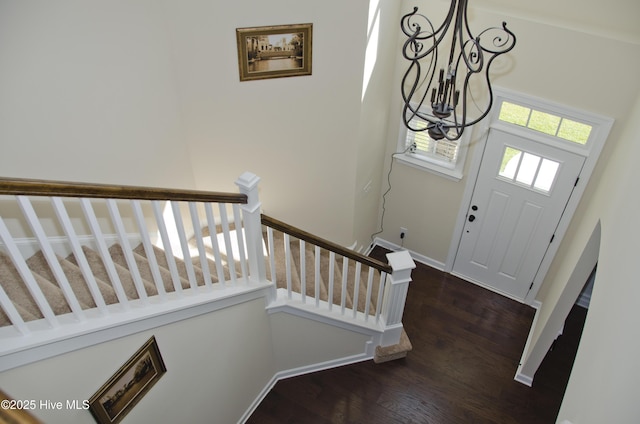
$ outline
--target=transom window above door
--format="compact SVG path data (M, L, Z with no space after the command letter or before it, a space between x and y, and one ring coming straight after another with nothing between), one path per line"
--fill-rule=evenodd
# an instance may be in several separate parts
M522 127L550 136L579 145L584 146L588 143L593 129L593 125L576 119L571 119L558 113L538 109L513 102L504 100L501 104L497 118L498 121Z

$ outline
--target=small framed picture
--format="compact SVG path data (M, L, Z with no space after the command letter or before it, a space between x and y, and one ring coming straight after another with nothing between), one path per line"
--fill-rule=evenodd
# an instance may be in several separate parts
M312 69L312 24L302 24L241 28L236 29L240 79L242 81L270 78L311 75Z
M166 372L166 368L161 356L155 337L152 337L91 397L89 401L89 408L96 421L100 424L120 422L144 396L151 388Z

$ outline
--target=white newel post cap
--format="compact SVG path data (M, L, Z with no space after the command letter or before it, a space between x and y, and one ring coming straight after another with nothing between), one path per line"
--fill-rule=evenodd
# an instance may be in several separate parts
M411 281L411 272L416 266L409 252L405 250L393 252L386 254L387 259L389 264L393 270L392 284L396 284Z
M257 188L261 178L250 172L246 171L238 177L235 183L239 188L240 192L247 195L248 199L248 205L255 207L259 205L258 192Z

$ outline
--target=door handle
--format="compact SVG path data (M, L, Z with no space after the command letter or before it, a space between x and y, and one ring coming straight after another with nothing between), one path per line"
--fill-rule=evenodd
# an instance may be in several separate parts
M473 222L476 218L475 215L470 215L468 218L469 222Z

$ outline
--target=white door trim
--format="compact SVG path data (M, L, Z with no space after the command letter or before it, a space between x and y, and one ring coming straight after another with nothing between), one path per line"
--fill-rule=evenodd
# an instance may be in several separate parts
M474 140L477 144L474 148L473 156L470 165L464 191L445 266L444 271L451 273L456 255L460 244L466 220L487 140L489 127L500 127L501 130L538 139L539 137L531 131L502 123L497 120L498 109L503 100L511 101L521 104L531 105L532 109L552 111L561 116L573 117L577 119L591 123L595 132L588 146L579 150L585 157L585 162L579 177L579 181L570 197L565 210L558 224L554 239L543 258L534 280L532 288L524 299L523 304L535 305L536 296L541 286L581 199L613 124L613 119L572 108L538 98L503 89L495 88L494 93L494 108L489 118L483 126L474 128ZM540 139L547 142L543 135ZM568 150L579 152L569 147Z

